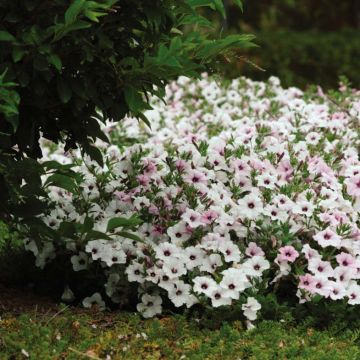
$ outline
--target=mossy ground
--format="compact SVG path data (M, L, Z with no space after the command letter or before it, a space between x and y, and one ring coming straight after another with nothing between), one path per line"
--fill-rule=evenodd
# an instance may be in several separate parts
M39 360L44 359L168 359L310 359L317 360L360 359L360 331L348 330L338 333L333 329L319 330L303 325L294 326L288 323L269 321L262 321L252 331L246 331L240 322L225 323L218 329L201 328L197 322L178 315L156 319L144 320L138 314L122 313L103 313L66 308L62 305L56 313L37 313L35 309L19 315L6 312L2 314L0 324L0 359L22 359L27 358Z

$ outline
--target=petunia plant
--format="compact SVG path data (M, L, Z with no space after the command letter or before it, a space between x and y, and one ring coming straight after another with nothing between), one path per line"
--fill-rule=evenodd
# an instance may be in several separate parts
M96 274L101 280L96 288L89 289L83 304L89 307L92 301L100 306L124 305L133 289L139 301L137 307L144 317L154 316L170 308L223 308L241 312L249 328L260 313L269 295L281 296L280 290L286 288L286 298L303 303L321 304L335 301L345 306L360 304L360 233L358 215L360 194L358 145L359 141L360 92L345 86L337 94L325 94L319 89L305 93L295 88L283 89L277 78L270 78L266 84L243 78L221 83L204 74L199 81L181 77L166 87L166 104L155 98L151 99L153 109L145 112L152 124L152 130L130 116L118 125L109 123L103 128L114 144L110 145L100 140L96 143L106 159L103 167L78 151L68 153L61 147L54 147L43 141L46 163L57 159L80 176L76 190L70 191L50 184L48 175L42 176L54 208L40 217L58 238L54 241L46 234L24 240L26 247L34 253L38 266L45 267L61 256L66 266L84 278ZM125 137L131 145L124 147L118 137ZM65 296L69 297L69 284L65 284ZM73 293L77 296L76 284L71 284Z

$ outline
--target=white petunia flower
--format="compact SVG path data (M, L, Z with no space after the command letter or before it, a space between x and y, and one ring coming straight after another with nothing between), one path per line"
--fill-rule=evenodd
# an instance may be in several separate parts
M238 207L237 209L240 217L251 219L253 220L257 218L263 211L263 204L261 200L258 196L250 194L242 198L238 201Z
M174 279L186 274L187 271L183 261L179 259L175 258L169 258L164 261L163 266L162 268L164 272L170 279Z
M229 292L225 289L219 286L218 286L210 293L210 297L211 301L213 307L217 307L225 305L231 305L232 301L232 299L229 295Z
M79 271L87 269L89 260L88 257L88 255L84 252L80 252L79 255L73 255L71 258L71 262L73 266L73 270L75 271Z
M89 308L94 307L92 306L97 306L99 310L104 310L105 308L105 303L102 299L102 298L99 292L95 293L92 296L88 297L85 298L82 303L84 307Z
M137 305L137 310L141 313L144 318L149 318L161 313L162 311L162 300L160 296L156 295L155 296L147 294L144 294L141 299L143 301Z
M262 309L260 304L256 299L252 297L248 297L247 301L246 303L242 305L242 309L245 316L248 320L252 321L256 319L258 310Z

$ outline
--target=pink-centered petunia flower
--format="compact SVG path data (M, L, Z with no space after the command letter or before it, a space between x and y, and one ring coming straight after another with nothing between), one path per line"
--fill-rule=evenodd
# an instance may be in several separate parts
M189 170L185 176L184 177L184 181L185 181L190 184L205 184L207 183L207 179L204 173L201 172L197 170Z
M261 248L255 243L254 242L250 242L248 245L247 249L245 250L245 254L249 256L249 257L258 256L265 256L265 254Z
M143 174L139 175L136 178L141 186L142 186L146 187L150 182L150 177L146 175L141 175Z
M313 292L315 284L315 282L314 277L310 274L307 274L299 276L299 281L300 279L299 286L297 286L301 289L308 290L306 291Z
M277 169L281 177L281 179L288 181L290 178L293 172L293 169L289 160L285 159L284 159L278 164L278 168Z
M263 209L263 205L261 200L258 196L251 194L250 194L238 200L239 208L238 207L239 213L239 215L250 219L254 219L262 213Z
M326 229L314 235L313 239L318 242L319 245L323 247L332 246L338 248L340 247L341 243L341 237L334 232L330 229Z
M347 193L352 196L359 197L360 195L360 174L357 175L352 177L346 180L345 183L347 186Z
M219 215L216 211L212 210L206 210L201 216L200 220L203 224L208 225L212 223L217 219Z
M312 293L315 293L328 298L332 290L331 283L328 279L320 277L314 277L314 285Z
M321 258L314 258L309 260L309 262L308 269L314 274L318 277L329 278L327 277L332 277L334 274L334 272L330 262L321 260Z
M186 169L187 165L186 161L181 159L180 159L178 160L177 160L175 164L178 171L182 171Z
M279 261L294 262L299 255L298 251L292 246L285 246L279 249L279 253L280 253L278 257L279 259Z
M356 268L356 259L351 255L347 253L343 252L342 252L336 256L336 261L337 259L338 264L344 267Z

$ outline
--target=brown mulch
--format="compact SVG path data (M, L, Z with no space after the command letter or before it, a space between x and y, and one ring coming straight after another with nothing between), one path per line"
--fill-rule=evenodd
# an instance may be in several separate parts
M20 314L26 312L34 312L43 314L56 313L59 309L58 305L51 298L39 295L30 290L28 290L13 288L8 287L0 283L0 313L10 312L15 315Z
M11 288L0 283L0 316L5 315L18 316L24 314L32 314L43 319L51 319L62 313L66 308L59 306L52 298L36 294L35 291L16 288ZM91 315L91 323L103 328L112 327L115 323L123 321L116 315L123 314L121 310L117 310L110 312L99 311L96 307L89 310L79 306L70 306L72 314L82 315L83 314Z

